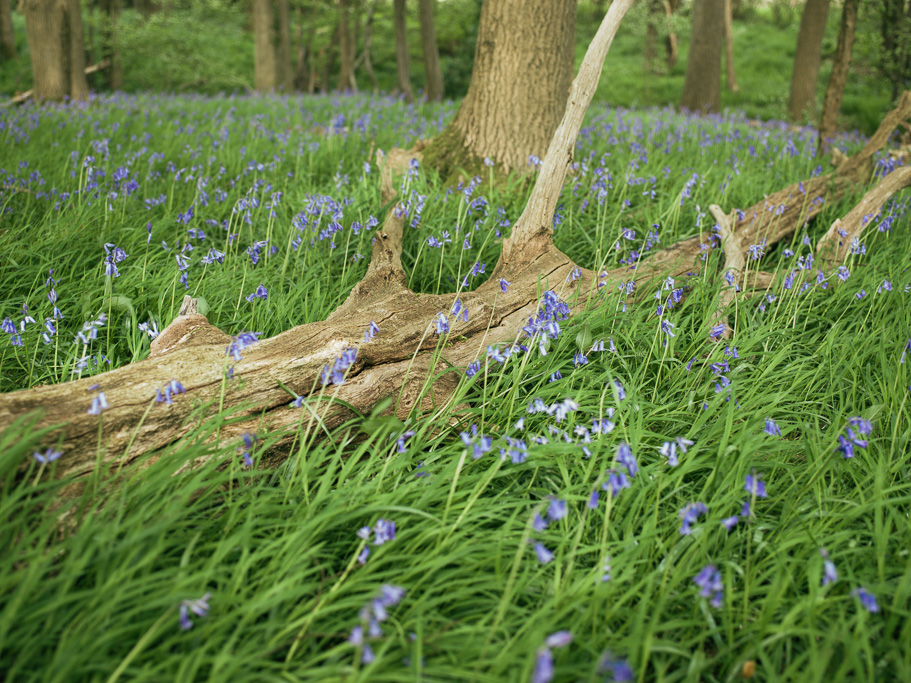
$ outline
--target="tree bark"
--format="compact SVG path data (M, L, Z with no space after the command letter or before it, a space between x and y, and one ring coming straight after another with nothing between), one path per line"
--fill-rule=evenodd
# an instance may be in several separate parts
M686 74L681 102L682 107L691 111L712 112L720 111L721 52L724 27L725 0L694 0L692 27L692 36Z
M529 169L529 156L534 155L542 159L565 108L566 95L572 82L576 10L576 0L552 0L531 5L524 0L499 0L482 4L473 72L468 91L454 119L424 152L425 162L435 167L445 176L459 168L473 174L480 171L482 159L489 158L505 171Z
M807 0L801 19L797 42L788 111L792 120L798 121L815 116L816 90L821 53L821 46L824 35L830 0Z
M274 17L272 9L271 0L253 0L252 5L254 41L254 49L255 89L262 94L274 91L276 87L276 57L274 43Z
M734 59L733 26L732 7L731 0L724 0L724 26L725 48L726 81L728 90L732 92L738 92L739 88L737 84Z
M661 33L659 27L664 24L664 33L665 63L668 70L672 69L677 63L677 40L676 35L671 28L669 20L672 14L672 8L667 0L648 0L648 16L646 30L645 61L645 69L647 73L658 73L657 58L659 37Z
M425 68L425 95L428 101L437 101L442 99L444 91L443 77L440 65L433 15L433 4L435 0L418 0L420 22Z
M676 12L677 6L677 0L669 1L665 0L664 4L667 18L668 18L668 32L665 38L666 60L667 66L669 70L676 66L678 59L678 45L676 33L672 30L669 19Z
M17 58L17 53L12 21L12 8L10 0L0 0L0 56L5 60L11 60Z
M398 81L398 87L409 103L414 101L414 95L411 84L410 61L407 43L406 18L406 0L394 0L394 22L396 45L396 54Z
M367 0L366 6L367 8L363 31L363 48L359 56L355 61L355 72L360 64L363 64L365 70L371 83L372 92L376 93L380 90L373 67L371 57L373 26L374 16L376 5L376 0Z
M85 61L82 19L79 0L26 0L22 6L26 20L26 28L33 74L35 100L60 100L67 96L76 100L83 100L88 98L88 87L85 75Z
M277 69L276 78L277 86L286 93L292 92L294 88L294 69L292 61L291 24L289 0L276 0L277 29L278 37L276 53L276 61Z
M106 30L103 35L104 45L103 56L110 61L110 68L108 82L109 87L114 91L123 89L123 73L121 53L118 41L118 28L121 6L121 0L105 0L103 4L103 10L107 16Z
M825 97L819 132L819 153L824 153L828 151L829 141L835 132L847 78L852 52L858 13L859 0L845 0L843 7L841 24L833 67Z
M356 91L356 84L354 80L354 61L355 51L350 28L350 9L349 0L339 0L339 22L338 27L340 62L340 69L338 87L340 91Z

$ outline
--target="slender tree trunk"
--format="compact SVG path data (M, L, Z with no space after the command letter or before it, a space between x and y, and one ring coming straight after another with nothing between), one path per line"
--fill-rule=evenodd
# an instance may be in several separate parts
M442 100L444 90L443 79L440 64L433 17L433 4L435 0L418 0L419 12L425 68L426 83L425 88L425 95L428 101ZM532 7L527 9L532 12Z
M350 26L350 9L349 0L339 0L339 22L338 26L340 61L340 71L338 85L339 91L356 90L353 73L354 55L354 44L352 38Z
M104 45L102 54L110 61L108 85L113 90L123 90L123 74L121 54L118 42L118 26L121 7L121 0L105 0L102 8L106 16L106 29L103 34Z
M60 100L67 96L78 101L88 98L88 87L84 71L85 59L82 18L79 0L26 0L22 6L26 21L26 26L33 73L34 95L37 100L52 99Z
M294 90L294 70L292 62L291 27L289 0L276 0L277 28L278 38L276 54L277 71L276 78L278 87L287 93Z
M0 56L5 60L15 59L17 56L12 20L12 8L10 0L0 0Z
M456 169L463 169L472 174L481 169L481 160L488 157L505 171L528 168L531 154L543 159L550 140L563 114L567 94L573 78L576 0L553 0L530 4L524 0L499 0L482 3L473 71L468 91L453 121L424 151L424 160L445 175Z
M716 112L720 111L721 54L724 26L724 8L725 0L694 0L692 36L685 80L681 102L682 107L691 111Z
M824 35L830 0L807 0L801 19L796 48L795 59L790 91L789 114L792 120L798 121L815 114L816 90L821 53L821 46Z
M255 71L255 88L258 92L266 93L276 90L276 58L274 46L274 18L270 0L253 0L252 6L254 39Z
M372 36L374 16L376 5L376 0L367 0L367 8L363 31L363 49L355 64L355 71L359 64L363 63L366 72L371 83L372 92L377 93L379 88L375 73L373 69L371 58Z
M340 23L336 25L333 37L329 44L321 50L321 54L325 53L325 59L323 65L323 69L320 88L321 92L327 92L331 91L331 84L330 82L332 67L335 61L337 48L340 41Z
M732 15L732 7L731 0L725 0L724 5L724 23L725 45L726 82L729 90L733 92L738 92L739 88L737 84L734 61Z
M406 20L406 0L394 0L394 23L396 43L396 53L398 80L398 88L405 96L408 102L414 102L414 95L411 84L410 67L410 61L407 43Z
M859 0L844 0L841 24L833 67L825 97L819 132L819 153L828 152L828 141L835 132L847 78L852 52L858 13Z
M667 66L669 70L676 66L678 59L678 45L676 33L672 29L669 19L676 11L678 4L677 0L668 1L664 1L666 16L668 20L668 31L665 39L666 59Z
M645 70L647 74L657 73L658 70L656 66L658 50L659 31L658 28L659 22L663 20L665 16L665 5L664 0L649 0L648 5L648 14L646 28L645 57Z

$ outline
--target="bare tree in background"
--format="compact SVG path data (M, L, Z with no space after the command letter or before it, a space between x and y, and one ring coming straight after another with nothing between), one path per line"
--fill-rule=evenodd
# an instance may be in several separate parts
M274 17L271 0L253 0L252 9L254 39L255 71L255 88L258 92L266 93L276 90L276 57L274 43Z
M339 19L338 28L340 63L340 70L338 84L338 89L342 91L349 90L353 91L357 90L354 78L354 69L355 49L351 31L351 8L349 0L339 0Z
M446 175L457 169L480 170L482 159L489 158L504 170L528 168L530 156L544 157L550 140L563 114L566 98L573 77L576 11L576 0L549 0L531 5L524 0L499 0L482 3L473 70L468 91L454 119L424 152L424 160Z
M362 64L371 84L371 88L375 94L380 90L373 67L371 54L372 44L374 15L376 7L376 0L366 0L366 14L364 21L363 30L357 32L362 35L363 47L354 64L355 72Z
M802 14L796 48L788 111L792 120L801 120L806 116L814 116L816 108L816 89L821 56L821 49L829 8L830 0L807 0Z
M10 0L0 0L0 56L5 60L16 59L17 53L12 22L12 8Z
M82 16L79 0L24 0L21 7L26 20L26 29L33 72L34 96L37 100L60 100L67 96L77 100L88 99L88 87L85 75L85 53Z
M289 0L275 0L277 24L276 65L276 85L285 92L290 92L294 90L294 70L292 60L291 27L291 22Z
M858 14L859 0L845 0L842 13L841 24L833 67L826 93L819 130L819 153L828 152L828 140L834 135L837 125L837 119L840 111L850 63L851 59Z
M685 80L681 102L681 106L692 111L720 111L721 54L724 26L725 0L694 0L692 27L692 36Z
M732 0L724 0L724 25L725 47L726 82L728 90L734 92L738 92L739 88L737 84L734 60L733 27L732 4Z
M110 61L108 83L109 87L113 90L122 90L124 81L122 58L119 44L118 29L121 7L121 0L103 0L102 9L105 15L103 38L103 57Z
M398 83L398 88L405 96L408 102L413 102L414 96L411 84L410 61L407 43L406 18L406 0L394 0L394 23L396 43L396 52Z
M419 12L425 68L425 96L430 101L442 100L444 90L442 73L440 65L433 14L433 4L435 0L418 0Z

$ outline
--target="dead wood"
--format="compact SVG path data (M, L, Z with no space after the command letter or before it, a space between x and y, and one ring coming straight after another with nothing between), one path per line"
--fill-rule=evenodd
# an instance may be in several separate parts
M33 96L34 92L31 88L28 90L19 94L0 104L0 107L7 107L17 105L27 101ZM87 76L91 74L104 69L110 65L110 60L104 59L95 64L85 67L84 72Z
M0 395L0 431L31 412L40 415L35 428L54 427L63 455L57 463L56 475L87 475L100 463L121 467L188 434L198 422L220 412L233 416L218 432L219 442L235 443L244 432L273 433L276 447L262 462L267 466L279 463L303 425L316 425L325 433L353 418L352 408L366 414L382 399L392 396L398 417L448 409L462 369L491 345L514 342L538 305L538 292L545 288L559 289L562 298L584 302L602 283L639 282L699 268L700 237L678 242L632 271L627 265L601 275L579 268L553 245L551 224L554 209L570 163L577 134L597 83L604 57L621 19L633 0L614 1L574 81L564 117L553 139L531 197L505 244L491 279L473 291L442 295L416 294L408 289L400 258L404 218L397 207L392 207L376 235L369 270L344 303L324 321L297 327L244 348L238 360L229 351L233 341L192 308L192 299L161 335L148 359L92 377ZM740 249L764 239L769 247L818 212L814 197L836 198L868 179L873 155L890 136L881 129L864 150L829 175L786 188L743 212L733 229L740 239ZM321 384L320 375L350 348L358 351L341 384ZM450 335L437 336L433 325L440 313L448 314L457 296L470 313L468 321L450 320ZM156 393L176 378L187 390L170 403L154 403ZM109 406L99 417L88 413L96 383L105 392ZM893 128L911 114L911 94L906 94L891 119ZM744 289L771 284L771 276L757 273ZM372 321L381 332L369 343L363 335ZM95 451L100 426L104 437L102 453ZM513 283L504 293L499 286L499 276ZM303 408L289 406L296 395L302 397ZM789 202L784 211L767 210ZM582 274L577 280L568 277L574 270Z

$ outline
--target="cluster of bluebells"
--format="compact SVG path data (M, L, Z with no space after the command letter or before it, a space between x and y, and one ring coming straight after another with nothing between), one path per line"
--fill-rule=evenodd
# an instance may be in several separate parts
M243 459L244 467L248 468L252 468L254 463L253 456L255 448L259 441L257 434L243 433L243 440L244 444L241 450L241 454Z
M534 530L538 533L543 533L548 527L550 522L558 521L566 517L568 510L566 501L558 498L552 498L549 503L544 517L538 512L536 512L532 523ZM553 560L554 555L541 541L533 541L533 547L539 563L546 564Z
M388 611L402 600L406 593L404 588L384 583L374 598L362 608L359 614L359 624L352 628L348 639L349 643L361 649L361 660L364 665L374 662L375 656L367 640L379 638L383 636L381 625L388 617Z
M868 441L860 437L869 435L872 431L872 426L869 421L860 417L851 417L843 432L845 433L838 436L838 445L837 450L841 453L846 460L855 457L855 447L866 449L868 445Z
M357 536L368 544L373 534L373 546L380 546L390 541L395 540L396 532L396 523L390 520L386 520L381 518L376 523L372 529L368 526L364 526L357 531ZM358 556L357 560L359 564L364 565L370 553L370 547L365 545Z
M660 448L660 454L666 458L670 467L676 467L679 463L679 459L677 453L678 450L683 453L687 452L689 446L693 446L694 442L683 437L675 437L674 441L665 441Z
M752 514L752 504L755 499L763 499L768 497L764 481L762 481L762 475L757 473L751 473L745 476L744 490L749 494L749 497L743 504L740 515L735 515L721 520L721 524L729 531L735 527L740 520L749 518Z
M176 379L172 379L164 388L156 391L155 401L160 403L163 402L168 405L172 405L172 397L186 392L186 390L182 384Z
M713 564L708 564L692 579L700 589L700 596L704 598L710 598L711 605L716 608L720 608L723 603L723 594L724 588L720 572L716 568Z
M622 490L631 487L631 479L635 477L639 470L636 459L629 445L625 442L621 442L617 449L615 461L623 468L617 467L611 468L604 473L599 484L600 490L607 492L612 499L617 497ZM599 489L597 486L591 493L588 504L589 508L594 509L599 506Z
M554 675L554 666L552 649L557 648L563 648L569 645L572 641L573 637L570 631L565 630L553 633L546 638L544 645L537 650L534 669L532 675L532 683L549 683L552 679Z
M331 367L329 365L325 365L320 377L321 384L324 386L330 383L337 386L344 384L347 370L355 363L357 355L357 349L354 347L348 347L343 351L341 355L335 359Z

